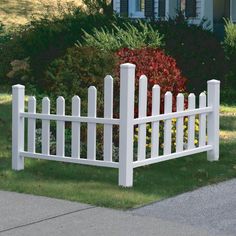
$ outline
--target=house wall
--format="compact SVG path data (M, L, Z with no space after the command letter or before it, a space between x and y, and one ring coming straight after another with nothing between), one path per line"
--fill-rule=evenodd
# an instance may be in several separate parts
M197 0L197 17L190 20L190 22L195 23L199 23L201 20L203 15L202 14L202 8L205 1L207 2L211 2L211 0ZM118 13L120 13L120 0L113 0L113 4L114 10ZM158 18L158 1L160 0L154 0L154 9L155 17ZM174 6L174 8L176 8L178 0L165 0L170 3L170 5ZM175 11L173 8L171 13L170 11L170 14L173 15ZM225 0L214 0L221 2ZM173 2L177 2L175 3L173 5Z
M165 0L169 2L170 5L170 9L172 6L172 12L171 10L170 15L174 15L176 12L177 8L177 4L178 0ZM197 0L197 17L195 18L199 19L202 17L200 17L201 15L201 11L202 1L204 0ZM155 17L158 18L158 0L156 0L154 1L155 5L154 12L155 13ZM115 0L118 1L120 0Z
M197 17L195 18L200 19L201 19L201 15L202 5L202 0L197 0Z
M235 0L231 0L231 4L230 7L231 5L230 16L231 20L235 23L236 23L236 1Z

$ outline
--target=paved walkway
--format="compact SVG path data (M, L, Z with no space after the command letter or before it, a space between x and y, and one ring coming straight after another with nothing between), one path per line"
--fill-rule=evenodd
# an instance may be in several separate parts
M232 226L236 224L236 179L222 184L188 193L141 208L126 212L91 206L89 205L37 196L0 191L0 236L12 235L35 236L39 235L42 236L46 235L55 236L65 235L70 236L82 235L123 236L155 235L162 236L195 236L236 235L236 229Z

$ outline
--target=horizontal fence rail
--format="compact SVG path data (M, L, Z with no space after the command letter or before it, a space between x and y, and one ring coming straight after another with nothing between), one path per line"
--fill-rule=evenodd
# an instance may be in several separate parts
M70 116L64 115L56 115L52 114L48 115L42 114L37 113L35 114L24 112L20 113L20 115L21 117L28 118L44 120L50 120L59 121L72 122L91 123L115 125L119 125L119 119L102 118L84 117Z
M79 96L74 96L72 100L71 115L65 115L65 108L66 102L63 97L58 97L56 104L56 114L51 114L51 103L48 97L42 98L42 112L36 112L36 97L28 97L28 112L25 111L25 87L21 85L14 85L12 89L13 94L12 119L12 167L15 171L24 169L24 158L41 159L113 168L119 168L119 185L127 187L133 186L133 172L134 168L204 152L207 152L207 160L216 162L219 158L219 106L220 82L215 80L208 81L207 93L201 93L198 99L192 92L187 98L181 92L174 100L171 91L164 93L164 104L161 103L161 95L162 91L160 85L154 85L152 89L152 105L151 114L147 114L148 96L148 78L144 75L139 78L138 103L138 115L135 119L135 65L127 63L120 66L120 108L118 118L114 118L113 110L114 102L113 79L110 75L104 78L104 117L97 117L97 90L94 86L89 87L88 92L87 116L81 116L81 101ZM81 157L81 132L83 123L86 125L86 144L87 154ZM119 128L119 145L119 155L118 160L114 158L114 138L117 132L114 126ZM68 128L66 122L70 124L71 135L70 139L71 145L69 157L65 146L66 138L65 133ZM51 150L52 137L51 122L56 123L55 152ZM97 125L103 126L103 140L97 140ZM98 141L102 146L103 157L98 156L97 148ZM37 136L41 136L40 149L36 144ZM41 134L37 134L37 123L41 123ZM24 137L26 127L25 118L27 122L27 146ZM163 105L165 113L160 113ZM199 107L195 107L198 100ZM174 112L172 106L176 107Z
M164 120L168 120L176 118L179 118L192 115L196 115L205 114L209 113L213 111L212 107L205 107L207 108L202 108L191 110L187 110L179 112L167 113L169 114L164 114L153 116L146 117L142 118L138 118L134 119L133 124L133 125L142 124Z

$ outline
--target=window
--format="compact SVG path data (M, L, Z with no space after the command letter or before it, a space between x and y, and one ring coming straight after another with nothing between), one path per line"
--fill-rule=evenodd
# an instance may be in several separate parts
M195 17L197 16L196 11L196 0L186 0L185 13L186 17Z
M135 1L136 3L136 10L135 8L136 12L144 12L144 8L145 8L144 4L144 0L137 0Z
M130 16L133 17L137 17L141 18L144 17L145 7L145 0L135 0L133 1L133 0L128 2L130 2L129 6L130 8Z
M166 0L159 0L158 3L158 15L161 19L162 18L166 16Z
M178 10L182 11L183 13L184 11L185 16L189 18L190 17L196 17L197 15L197 11L196 9L197 5L197 1L195 0L178 0Z

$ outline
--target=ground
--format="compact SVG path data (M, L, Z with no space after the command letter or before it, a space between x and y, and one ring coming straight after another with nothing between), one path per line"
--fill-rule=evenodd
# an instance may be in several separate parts
M207 162L206 158L206 154L200 154L189 157L164 162L146 167L135 169L134 174L134 187L130 189L121 188L117 186L118 178L118 170L64 163L59 163L40 160L26 160L25 171L16 172L11 170L11 96L7 94L0 94L0 189L46 196L93 204L99 206L125 209L135 207L155 201L166 198L207 185L236 177L236 107L221 106L221 131L220 162Z
M40 17L43 14L47 14L47 12L53 12L58 9L58 3L64 5L67 3L73 3L77 5L81 5L81 0L27 0L1 0L0 7L0 22L4 23L7 26L14 26L19 24L22 25L28 22L32 16Z
M202 154L161 163L146 167L136 169L134 172L134 187L130 189L121 188L117 186L118 178L118 174L117 170L71 164L60 163L38 160L26 160L25 171L16 172L11 170L11 95L2 93L0 96L0 189L46 196L93 204L97 206L101 206L125 209L135 207L155 201L166 198L207 185L236 177L236 107L221 106L221 132L220 155L220 161L212 163L206 161L206 154ZM47 13L48 8L50 12L58 1L54 0L1 0L0 9L0 21L9 26L28 23L32 15L38 16ZM60 2L71 2L71 0L64 0Z

